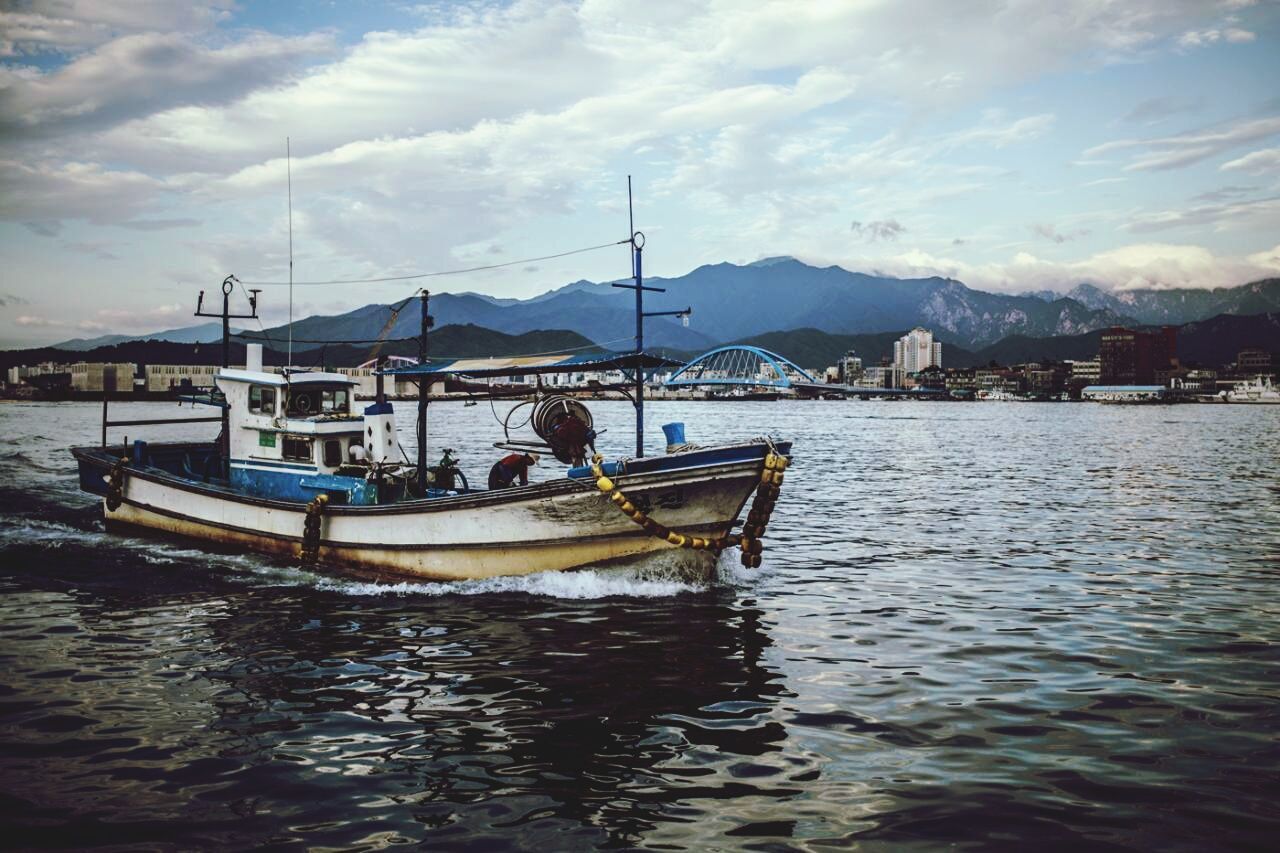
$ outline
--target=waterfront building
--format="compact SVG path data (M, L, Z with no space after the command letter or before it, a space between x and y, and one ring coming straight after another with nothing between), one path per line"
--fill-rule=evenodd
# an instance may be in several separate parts
M861 385L865 387L878 388L902 388L903 378L900 368L892 365L886 366L880 366L864 367Z
M78 362L69 366L68 371L71 375L71 389L77 392L98 392L133 393L135 365L131 363L98 363Z
M44 362L30 367L25 365L9 367L6 373L7 384L16 386L21 384L30 377L48 375L67 372L66 368L53 362Z
M862 383L864 369L862 360L854 350L849 350L841 359L837 366L838 372L838 380L844 384L857 385Z
M143 367L145 390L150 393L161 393L188 386L199 388L213 388L214 378L220 368L212 365L194 365L152 364Z
M948 391L977 391L976 372L975 368L946 368L945 373L945 386Z
M1272 353L1265 349L1252 347L1241 350L1238 354L1236 361L1236 372L1242 375L1254 375L1271 373L1273 369L1273 360Z
M942 367L941 342L934 342L932 332L921 327L916 327L894 343L894 364L905 374L917 373L931 366Z
M1099 384L1108 386L1131 385L1150 385L1154 383L1156 371L1167 371L1176 360L1176 347L1177 327L1164 325L1159 331L1145 332L1116 326L1105 330L1101 336L1099 360L1100 364Z
M1069 380L1072 385L1078 385L1082 386L1095 384L1099 384L1101 372L1101 364L1098 358L1088 360L1069 360L1065 362L1069 371Z

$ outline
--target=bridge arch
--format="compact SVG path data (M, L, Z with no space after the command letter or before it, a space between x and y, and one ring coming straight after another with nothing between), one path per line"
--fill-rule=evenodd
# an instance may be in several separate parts
M416 358L407 356L390 355L383 357L383 361L389 366L404 366L417 365L418 361ZM375 358L358 365L358 368L376 368L379 359Z
M696 357L674 374L663 384L667 387L681 387L707 385L790 388L794 382L816 384L816 380L803 369L779 354L762 348L748 345L730 345L713 349Z

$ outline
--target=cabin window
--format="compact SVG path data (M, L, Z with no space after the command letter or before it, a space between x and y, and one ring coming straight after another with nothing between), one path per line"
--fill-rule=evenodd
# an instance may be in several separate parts
M276 412L276 392L274 388L255 385L251 385L249 393L249 411L274 416Z
M341 440L334 439L324 441L324 464L327 466L338 466L343 462Z
M313 462L311 439L295 436L285 436L283 440L282 457L287 460Z
M346 414L349 410L348 399L349 401L349 393L347 389L333 389L323 391L321 400L322 412L329 413L339 413Z

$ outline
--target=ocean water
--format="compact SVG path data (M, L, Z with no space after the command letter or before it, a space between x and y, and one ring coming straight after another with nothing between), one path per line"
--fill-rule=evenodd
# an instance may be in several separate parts
M459 584L373 584L328 576L268 558L102 533L98 502L78 491L68 446L96 442L100 408L91 404L0 404L0 821L5 847L192 849L196 848L661 849L1275 849L1280 806L1280 406L1109 407L1087 404L835 402L650 403L650 445L659 453L660 423L684 420L690 441L708 443L770 433L796 442L760 570L743 570L728 553L713 578L686 577L665 564ZM432 455L453 446L473 482L483 482L501 431L488 406L432 405ZM633 444L627 403L592 403L605 452L624 456ZM180 415L172 404L121 404L115 417ZM150 431L151 438L205 435L192 425Z

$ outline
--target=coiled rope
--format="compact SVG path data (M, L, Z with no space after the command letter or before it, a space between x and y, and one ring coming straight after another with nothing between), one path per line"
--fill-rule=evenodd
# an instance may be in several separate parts
M779 495L788 461L787 457L777 452L772 446L765 456L760 481L756 489L752 505L741 533L713 539L683 535L655 521L631 502L602 471L603 456L597 453L592 458L591 468L599 491L607 494L620 511L656 538L662 539L677 547L712 551L718 556L724 549L736 545L740 547L742 565L749 568L757 568L761 565L763 546L762 539Z

